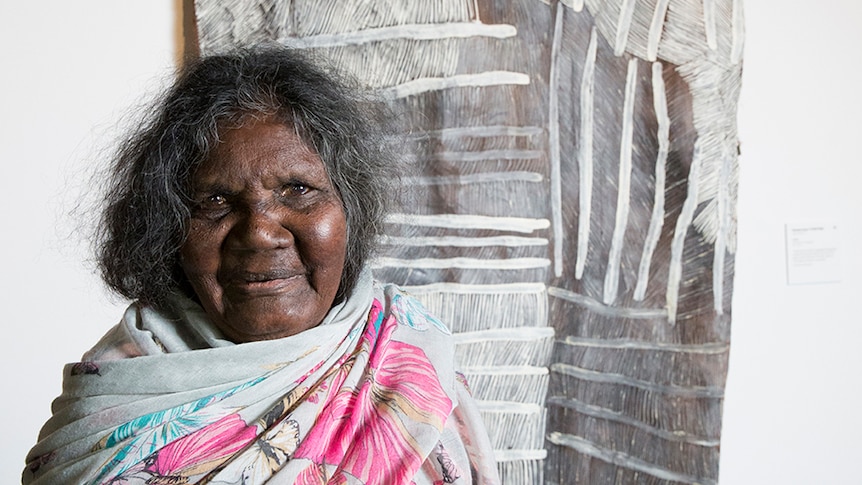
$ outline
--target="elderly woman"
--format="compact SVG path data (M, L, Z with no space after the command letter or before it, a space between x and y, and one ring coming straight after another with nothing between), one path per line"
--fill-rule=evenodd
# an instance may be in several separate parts
M365 266L389 204L394 159L364 100L295 51L269 47L204 58L188 66L147 123L120 149L102 223L100 262L105 282L133 302L119 323L78 362L65 368L63 391L27 460L22 482L44 484L315 483L376 484L496 483L498 479L488 439L462 378L454 369L452 340L447 328L398 288L376 284Z

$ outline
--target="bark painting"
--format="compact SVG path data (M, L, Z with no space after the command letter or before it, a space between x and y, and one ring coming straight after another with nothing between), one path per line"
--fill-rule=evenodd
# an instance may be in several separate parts
M743 28L741 0L195 0L199 48L205 54L234 46L272 40L321 53L380 93L403 117L403 132L418 170L406 182L413 203L390 218L382 255L373 262L377 278L404 285L451 326L459 343L458 354L491 433L503 479L508 484L594 484L598 483L717 484L722 406L729 348L737 179L736 107L740 85Z

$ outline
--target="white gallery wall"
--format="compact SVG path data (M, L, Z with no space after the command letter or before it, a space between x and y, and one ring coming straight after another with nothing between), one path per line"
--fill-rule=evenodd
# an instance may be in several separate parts
M801 483L859 483L854 464L862 452L862 392L857 384L862 368L862 319L855 303L862 298L862 154L862 4L854 0L825 0L821 2L747 0L747 36L739 124L742 147L740 183L738 252L736 262L730 368L726 393L721 470L721 484ZM50 412L49 403L59 392L62 364L77 360L120 316L125 304L104 293L90 263L85 229L94 215L76 208L86 205L94 165L103 161L121 132L118 121L170 76L180 52L180 0L44 0L40 2L0 2L0 42L0 139L2 236L0 240L3 380L0 452L0 483L18 482L25 455ZM834 223L839 227L842 270L840 283L790 286L786 283L784 225L797 222Z
M37 1L0 1L0 152L0 195L0 226L3 232L0 241L0 310L3 374L0 395L0 484L19 483L26 453L34 443L40 426L50 415L50 401L60 393L61 366L66 362L76 361L121 315L125 304L107 297L93 271L87 244L79 230L91 221L94 215L78 216L70 214L87 198L86 182L91 178L95 162L102 160L118 135L117 120L174 69L180 24L175 0L43 0Z
M722 484L861 484L857 463L862 454L862 349L862 311L862 158L862 3L857 0L825 0L820 2L745 0L746 40L742 90L738 119L741 142L738 251L736 265L729 371L725 396L720 475ZM786 284L784 225L798 222L834 223L840 230L841 283L791 286Z

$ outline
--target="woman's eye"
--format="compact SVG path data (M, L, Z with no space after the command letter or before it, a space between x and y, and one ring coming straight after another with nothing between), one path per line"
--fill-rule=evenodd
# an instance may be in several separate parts
M207 198L205 202L207 205L216 206L222 206L227 203L227 198L222 195L212 195Z
M311 188L306 185L298 183L290 184L283 187L280 194L283 197L288 197L304 195L310 192Z
M199 217L210 219L218 219L230 211L230 204L227 196L220 194L216 194L212 195L206 196L199 201L194 209L194 214Z

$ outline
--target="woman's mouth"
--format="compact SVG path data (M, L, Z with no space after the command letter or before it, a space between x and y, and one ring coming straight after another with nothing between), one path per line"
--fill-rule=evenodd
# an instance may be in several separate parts
M303 274L295 271L285 270L270 270L272 271L261 272L241 271L235 272L229 280L229 285L240 293L250 296L264 296L271 294L279 293L292 286L304 276Z

